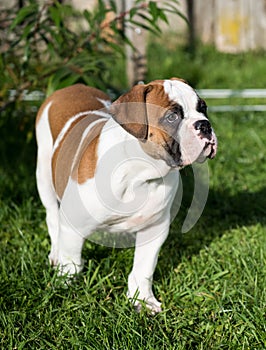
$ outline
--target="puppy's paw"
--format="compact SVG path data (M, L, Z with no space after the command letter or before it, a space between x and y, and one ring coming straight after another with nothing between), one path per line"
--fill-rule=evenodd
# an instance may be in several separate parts
M52 259L50 255L49 256L49 260L51 265L56 271L58 276L65 276L69 278L70 279L74 276L75 276L81 272L84 266L84 262L82 258L77 262L72 261L74 260L66 259L55 259L57 260Z
M65 275L70 276L68 277L74 276L81 272L83 268L83 263L79 264L75 264L74 262L69 262L65 263L60 263L56 266L58 266L58 274L62 276Z
M151 297L141 299L131 298L129 298L130 300L133 304L135 309L138 313L145 309L152 315L156 315L156 314L161 312L162 311L161 304L154 296L149 296Z
M143 306L148 310L148 312L152 314L152 315L156 315L158 313L162 311L161 304L154 296L151 297L147 299L144 299L142 303L138 303L137 306L135 305L137 312L140 312Z
M58 259L57 254L54 253L56 252L51 251L48 257L49 258L49 262L52 267L56 267L58 264Z

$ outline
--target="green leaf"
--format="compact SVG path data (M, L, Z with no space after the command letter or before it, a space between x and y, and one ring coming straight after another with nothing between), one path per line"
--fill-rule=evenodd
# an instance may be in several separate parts
M73 85L74 84L80 79L80 75L75 73L71 72L66 78L62 80L58 86L58 88L61 88Z
M179 10L178 9L178 8L170 3L164 4L164 7L161 8L162 11L168 13L172 13L178 16L184 20L184 21L188 23L188 20L184 14Z
M117 6L116 1L112 0L109 0L109 3L111 11L115 12L116 14L117 12Z
M20 10L15 18L12 23L10 27L11 31L12 30L18 25L25 21L28 17L37 15L38 13L38 5L35 3L24 7Z
M138 12L140 10L136 7L132 8L129 10L130 21Z
M148 9L149 7L149 11L155 21L158 19L159 12L158 9L157 5L154 1L150 1L149 4Z
M49 8L49 12L52 20L57 28L61 28L60 27L62 23L62 19L60 9L54 6L50 6Z
M168 18L167 17L163 10L159 9L159 13L158 14L159 18L165 22L167 24L169 24Z
M92 15L91 12L90 12L86 9L85 11L84 9L83 15L86 20L88 23L89 25L91 22Z
M125 56L125 52L123 48L124 47L120 47L122 46L111 42L109 42L108 45L110 47L115 51L120 54L120 55L124 57Z
M31 31L35 28L35 23L36 22L32 21L30 23L26 25L21 36L21 39L25 39L30 37L31 35L30 36Z
M54 74L50 76L48 83L47 90L47 95L49 95L53 92L58 89L62 80L66 78L69 74L69 69L66 67L61 67L63 68L59 68Z
M137 25L142 28L157 35L157 34L161 32L160 28L158 26L154 21L150 19L146 16L142 14L138 14L139 16L140 17L144 19L145 20L141 22L137 21L130 21L134 24ZM145 22L148 22L146 25ZM149 22L150 26L148 24Z

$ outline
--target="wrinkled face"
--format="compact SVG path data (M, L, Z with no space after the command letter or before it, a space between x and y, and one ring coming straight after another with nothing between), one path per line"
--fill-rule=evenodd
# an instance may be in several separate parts
M206 104L197 94L194 89L182 80L175 78L168 80L158 80L146 85L140 85L136 86L128 93L119 98L113 105L123 107L114 117L126 130L138 138L144 151L153 157L159 159L164 159L169 166L181 168L196 161L202 162L207 158L212 158L216 155L217 143L216 137L207 116L207 108Z

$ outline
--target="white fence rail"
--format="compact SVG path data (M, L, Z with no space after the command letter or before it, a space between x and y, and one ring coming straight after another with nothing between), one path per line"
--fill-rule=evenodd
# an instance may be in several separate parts
M251 99L262 98L260 99L266 98L266 89L245 89L241 90L223 89L202 89L197 91L202 98L209 99L232 99L237 98L246 99L253 98ZM231 104L229 105L213 105L209 106L209 110L215 112L232 112L243 111L266 112L266 105L257 104L253 104L237 105Z
M245 89L241 90L223 89L201 89L197 91L202 98L211 100L212 99L235 99L233 98L250 99L248 98L255 99L259 98L262 99L266 98L266 89ZM208 110L215 112L232 112L243 111L266 112L266 105L259 104L250 104L240 105L228 104L226 105L210 105ZM24 101L39 101L44 100L45 96L44 92L36 91L31 92L24 90L21 99ZM16 95L16 90L10 90L9 97L10 100L14 99Z
M266 89L244 89L239 90L225 89L202 89L197 91L205 98L221 99L226 98L237 98L235 97L244 98L266 98Z

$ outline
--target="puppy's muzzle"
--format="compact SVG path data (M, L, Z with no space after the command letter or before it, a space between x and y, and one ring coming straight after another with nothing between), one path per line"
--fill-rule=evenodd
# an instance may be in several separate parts
M195 129L198 133L198 136L203 140L205 140L205 147L204 147L202 155L207 158L212 159L215 157L217 149L217 140L214 132L209 121L205 119L201 120L197 120L193 125ZM199 162L201 158L202 157L199 157Z

